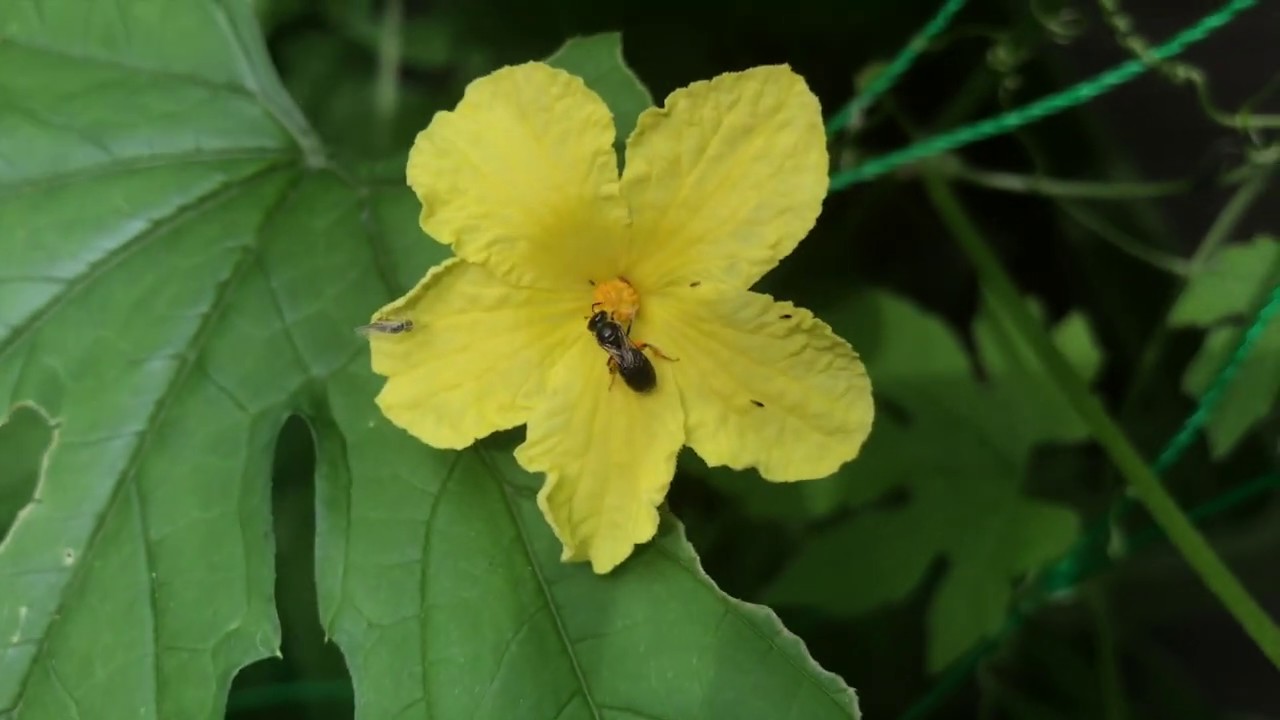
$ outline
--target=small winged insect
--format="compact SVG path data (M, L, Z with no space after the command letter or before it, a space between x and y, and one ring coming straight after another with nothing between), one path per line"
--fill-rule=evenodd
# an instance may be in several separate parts
M401 320L381 320L357 327L356 332L363 336L367 337L375 333L384 334L401 334L410 331L413 327L413 320L403 319Z
M586 328L593 334L597 343L608 355L607 363L611 376L621 375L625 383L635 392L644 393L651 391L656 386L657 380L655 368L643 351L650 348L660 357L670 360L675 360L664 354L654 346L644 343L636 343L630 339L621 324L614 320L604 311L595 311L589 320ZM610 387L613 381L611 377Z

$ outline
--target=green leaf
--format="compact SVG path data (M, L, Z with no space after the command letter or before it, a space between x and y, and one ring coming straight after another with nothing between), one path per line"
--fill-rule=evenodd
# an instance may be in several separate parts
M273 529L269 482L274 446L287 417L301 415L313 430L317 451L317 574L321 619L344 653L357 691L357 717L858 717L852 690L817 667L771 612L727 598L703 573L677 525L668 517L661 536L610 577L559 562L559 547L531 498L540 480L519 472L498 440L461 453L432 451L383 421L372 401L381 381L369 372L367 349L351 329L447 254L417 231L417 203L404 187L365 186L334 166L274 75L252 16L240 1L121 0L103 6L11 0L0 8L0 243L0 408L27 401L54 419L58 431L36 494L0 546L0 718L220 718L232 675L248 662L278 653L280 634L273 599Z
M603 98L614 115L616 130L616 146L621 149L635 127L637 115L654 104L649 91L626 64L623 57L621 33L611 32L570 39L546 60L548 64L561 68L582 78L587 86Z
M973 328L985 381L978 381L962 343L943 323L905 301L883 293L855 299L828 318L862 353L876 388L880 409L872 435L861 456L839 472L857 513L813 535L764 595L771 602L813 607L840 617L857 615L906 596L918 587L934 563L943 558L948 564L928 611L928 667L937 671L1000 625L1008 610L1014 581L1062 553L1078 534L1078 520L1071 511L1025 496L1021 490L1035 446L1084 439L1087 431L1020 346L983 311ZM1092 376L1101 360L1084 321L1073 314L1058 324L1054 340L1084 375Z
M399 170L403 178L403 157L421 125L448 101L461 93L463 83L442 79L426 82L412 76L402 79L398 85L393 106L380 107L377 100L378 70L376 59L358 46L317 28L300 30L283 34L276 49L284 81L290 93L306 113L313 127L333 153L363 158L379 158L392 154L400 157Z
M837 678L816 669L801 645L767 609L733 600L714 587L700 567L678 524L666 514L658 539L603 579L582 565L559 563L560 548L533 501L541 480L518 469L509 452L520 437L494 437L474 451L443 454L392 430L367 400L379 384L360 368L335 379L329 395L338 426L318 429L321 447L347 450L341 462L323 462L322 516L347 525L342 535L321 534L321 610L327 628L352 659L357 698L370 717L548 717L857 717L854 695Z
M1203 397L1240 342L1246 327L1280 282L1280 240L1270 237L1259 237L1247 242L1227 247L1218 253L1203 272L1192 280L1170 313L1170 325L1174 327L1202 327L1208 330L1202 345L1183 376L1182 390L1194 398ZM1213 456L1222 457L1232 451L1253 425L1273 411L1280 393L1280 319L1272 318L1236 372L1207 421L1206 434Z

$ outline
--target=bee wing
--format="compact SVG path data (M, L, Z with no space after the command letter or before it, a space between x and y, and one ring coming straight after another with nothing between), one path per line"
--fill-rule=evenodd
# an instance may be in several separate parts
M648 359L641 352L630 347L626 347L615 354L615 358L620 366L625 369L637 368L648 364Z

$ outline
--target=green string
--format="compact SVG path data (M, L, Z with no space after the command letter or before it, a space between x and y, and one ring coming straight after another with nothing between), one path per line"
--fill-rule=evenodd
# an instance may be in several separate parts
M953 17L964 5L967 0L948 0L933 17L899 52L886 69L878 74L863 92L855 97L836 112L827 122L826 130L829 137L852 124L854 118L892 87L909 68L935 37L947 27Z
M902 166L976 142L1007 133L1052 115L1083 104L1139 76L1151 66L1146 60L1135 58L1071 87L1009 112L964 126L878 157L854 167L834 174L830 179L829 192L835 192L890 172ZM1202 40L1232 20L1241 12L1256 5L1258 0L1232 0L1220 9L1179 33L1167 42L1151 50L1149 59L1166 60L1180 54L1193 44Z

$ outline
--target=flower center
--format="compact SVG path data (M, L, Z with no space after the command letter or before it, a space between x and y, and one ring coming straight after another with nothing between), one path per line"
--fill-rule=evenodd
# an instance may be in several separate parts
M595 287L592 298L593 302L592 308L595 312L602 310L608 312L611 318L625 326L630 323L638 312L640 305L640 298L638 293L632 285L625 279L619 277L599 283L593 283Z

